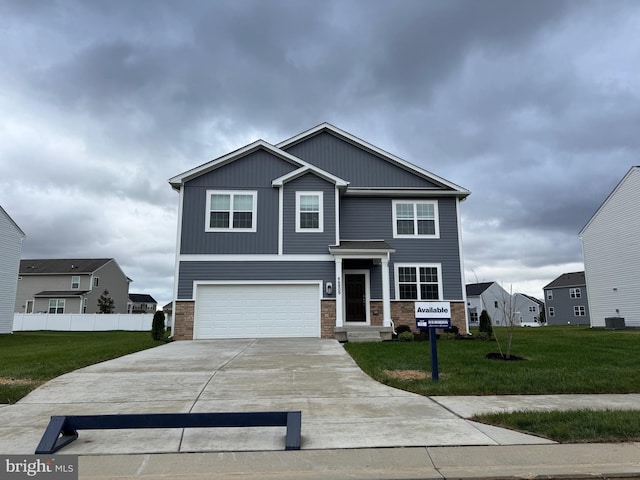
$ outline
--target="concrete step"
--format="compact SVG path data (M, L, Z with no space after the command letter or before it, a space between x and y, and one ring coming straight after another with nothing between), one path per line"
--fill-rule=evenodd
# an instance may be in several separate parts
M347 341L355 343L374 342L381 342L382 340L380 332L376 331L347 331Z

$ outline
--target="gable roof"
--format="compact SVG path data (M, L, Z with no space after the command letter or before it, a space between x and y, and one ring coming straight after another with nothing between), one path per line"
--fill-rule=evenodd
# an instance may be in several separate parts
M579 233L581 237L600 212L616 193L627 180L631 176L636 173L640 173L640 166L632 166L630 169L606 198L591 217Z
M19 275L37 275L60 274L91 274L109 262L114 260L110 258L103 258L99 259L25 259L20 261Z
M578 286L586 286L585 273L586 272L582 271L581 272L565 273L561 275L547 285L543 287L543 290L557 288L564 288Z
M130 302L135 303L156 303L157 305L157 302L151 295L147 294L141 294L129 293L128 296Z
M309 166L306 162L286 152L263 140L257 140L251 144L205 163L171 178L169 182L174 189L179 190L181 185L190 180L204 174L221 167L246 156L258 150L263 150L276 156L298 167Z
M536 303L541 306L544 306L544 302L532 296L522 293L516 293L516 295L520 295Z
M479 296L492 285L496 282L482 282L484 283L466 284L466 292L467 296Z
M470 194L468 190L396 156L381 149L380 148L326 122L324 122L308 130L277 144L277 148L286 149L323 132L327 132L344 140L397 166L445 188L453 190L459 197L464 198Z
M185 182L235 161L261 149L295 165L300 168L273 180L273 186L279 186L286 182L306 173L313 173L339 186L348 187L349 181L338 177L294 155L288 153L285 149L323 132L328 132L392 164L439 186L442 190L435 190L442 195L454 195L459 198L463 199L470 194L468 190L408 162L346 132L326 122L319 125L275 145L269 143L263 140L258 140L248 145L175 176L168 180L173 189L179 190ZM406 194L414 194L417 189L408 188ZM368 194L369 189L365 189L362 193ZM358 189L353 189L353 193L357 193ZM395 193L398 189L392 189Z
M6 217L10 224L12 224L23 239L27 237L26 236L25 234L22 230L6 211L4 210L2 206L0 206L0 214L2 214Z

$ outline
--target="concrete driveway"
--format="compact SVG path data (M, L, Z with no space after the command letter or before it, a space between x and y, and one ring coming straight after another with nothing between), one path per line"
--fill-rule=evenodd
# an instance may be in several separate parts
M0 407L0 451L4 454L33 454L51 415L73 415L127 413L161 413L302 410L302 449L326 449L463 445L536 444L550 442L542 439L479 424L463 419L429 398L388 387L373 380L361 371L339 343L333 340L307 339L249 339L243 340L193 341L176 342L78 370L55 379L36 390L16 404ZM95 454L283 450L285 428L235 428L81 431L79 439L59 452L63 454Z

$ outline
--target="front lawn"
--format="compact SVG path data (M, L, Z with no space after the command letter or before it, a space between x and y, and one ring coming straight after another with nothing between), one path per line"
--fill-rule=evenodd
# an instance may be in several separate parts
M538 328L519 328L514 333L512 353L526 360L508 362L484 358L488 353L497 352L498 348L495 341L465 340L437 340L440 382L435 383L428 379L413 378L406 371L431 375L429 342L346 343L345 347L361 368L373 378L385 384L424 395L547 394L588 393L640 393L640 330L610 331L590 329L586 327L542 327ZM505 329L495 328L497 335L504 339ZM406 372L402 376L398 371Z
M438 340L439 382L435 383L431 381L430 349L429 342L346 343L345 347L361 368L376 380L394 387L425 395L550 394L583 393L587 394L622 393L640 393L640 330L611 331L594 330L584 327L543 327L517 329L514 334L512 354L523 357L522 361L504 361L487 359L486 354L499 351L495 341L471 340ZM522 412L478 415L474 420L538 435L560 442L603 442L640 440L640 410L628 411L604 411L576 410L555 412ZM495 328L504 345L505 329Z
M125 332L121 331L103 332L60 332L43 331L39 332L18 332L11 335L0 335L0 403L14 403L40 385L53 378L76 369L163 344L153 340L149 332Z

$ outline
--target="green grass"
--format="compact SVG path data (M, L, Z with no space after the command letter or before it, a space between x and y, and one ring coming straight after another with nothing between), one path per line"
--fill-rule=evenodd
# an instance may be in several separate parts
M521 412L490 414L474 416L473 420L480 422L520 431L524 433L532 433L562 443L610 442L635 442L640 441L640 411L623 410L619 411L608 410L604 411L582 410L575 410L567 412Z
M640 369L637 362L640 357L640 330L611 331L595 330L583 327L518 328L514 334L512 354L525 358L525 361L509 362L485 359L486 354L499 351L496 342L472 340L439 340L437 345L439 364L439 383L430 380L405 380L393 378L383 372L386 370L416 370L431 373L429 342L346 343L345 347L361 368L373 378L388 385L424 395L546 394L587 393L640 393ZM504 345L505 329L495 328Z
M121 331L103 332L43 332L19 332L12 335L0 335L0 403L14 403L40 385L53 378L76 369L162 344L162 342L154 342L149 332L125 332Z
M439 380L436 384L430 377L420 380L404 380L392 377L384 370L415 370L431 374L429 342L346 343L345 347L361 368L376 380L394 387L425 395L548 394L569 394L640 393L640 330L611 331L595 330L584 327L545 327L518 329L514 332L512 353L526 360L509 362L485 359L486 354L499 351L496 342L472 340L439 340L437 344L439 365ZM477 421L531 433L561 442L604 442L640 440L640 411L599 411L577 410L553 412L524 412L484 415L476 417ZM495 328L495 332L504 346L506 329Z

